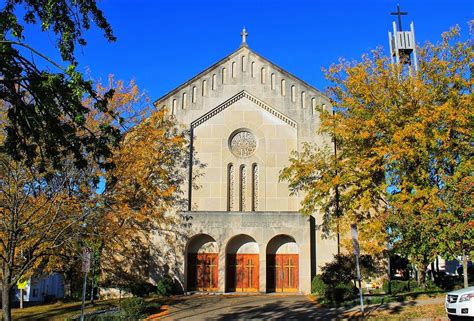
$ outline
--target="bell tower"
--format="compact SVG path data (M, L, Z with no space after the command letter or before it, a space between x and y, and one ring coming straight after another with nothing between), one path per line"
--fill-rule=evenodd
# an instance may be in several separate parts
M401 6L397 5L397 12L392 12L389 14L398 16L398 29L397 24L394 20L393 23L393 35L392 32L388 32L389 39L390 51L392 64L396 62L398 64L413 66L414 70L418 70L415 37L414 26L414 22L411 22L409 31L403 31L402 24L401 16L409 14L405 12L400 11L400 7Z

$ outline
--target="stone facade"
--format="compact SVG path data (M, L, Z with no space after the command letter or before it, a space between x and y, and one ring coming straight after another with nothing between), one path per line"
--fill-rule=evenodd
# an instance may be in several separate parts
M287 183L279 181L279 173L289 162L291 152L296 151L306 142L322 145L330 144L330 138L317 134L320 120L316 107L331 108L328 99L317 90L249 49L244 41L239 49L156 101L154 106L167 109L171 117L175 117L178 123L189 129L192 136L190 148L195 151L195 157L205 165L195 182L187 181L188 211L181 214L185 220L184 243L177 259L179 274L184 290L228 292L240 291L277 292L309 292L312 277L319 266L330 260L336 249L335 241L320 238L316 227L320 217L303 217L298 211L301 197L291 195ZM193 173L197 171L190 160L189 170ZM198 185L199 189L192 189L193 184Z

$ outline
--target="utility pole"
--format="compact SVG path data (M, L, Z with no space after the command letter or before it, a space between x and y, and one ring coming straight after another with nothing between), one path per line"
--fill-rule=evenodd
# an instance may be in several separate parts
M362 320L364 317L364 310L363 295L361 283L361 276L359 263L360 249L358 239L358 233L357 224L351 224L351 228L352 240L354 249L354 253L356 257L356 263L357 277L359 290L360 308L362 316Z
M84 274L84 280L83 284L82 295L81 312L80 321L84 321L84 317L85 303L87 287L87 277L90 270L91 252L89 248L85 247L83 248L82 257L82 265L81 270Z
M335 214L337 222L336 229L337 227L337 251L338 257L340 254L340 232L339 219L340 215L339 198L339 188L337 184L335 187ZM335 168L335 172L336 176L338 174L337 163L337 147L336 134L334 133L333 141L334 143L334 150ZM335 115L335 110L334 107L332 111L333 115L333 119ZM336 126L335 121L334 119L334 126Z

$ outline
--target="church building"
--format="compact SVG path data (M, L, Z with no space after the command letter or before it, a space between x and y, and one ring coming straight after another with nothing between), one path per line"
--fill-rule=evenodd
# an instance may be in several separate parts
M280 171L289 164L291 153L301 148L304 142L332 146L330 138L318 133L320 118L317 108L331 108L329 99L315 88L251 50L246 41L247 34L244 28L241 34L242 42L238 49L154 102L156 108L166 108L175 121L190 130L190 142L189 177L186 188L188 209L180 214L184 221L185 237L179 259L180 281L185 292L287 292L310 293L312 279L322 265L331 260L337 249L336 240L323 238L317 227L322 221L320 214L307 217L298 212L302 195L291 196L287 182L279 180ZM205 164L205 168L193 168L194 158ZM195 176L198 170L202 174Z

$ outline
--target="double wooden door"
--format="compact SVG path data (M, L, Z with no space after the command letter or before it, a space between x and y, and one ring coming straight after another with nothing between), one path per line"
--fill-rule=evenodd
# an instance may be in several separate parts
M188 290L209 291L217 291L218 285L218 253L190 253L188 257Z
M298 254L269 254L267 257L267 287L270 292L297 292L298 290L299 275Z
M227 254L227 291L234 292L259 292L259 254Z

